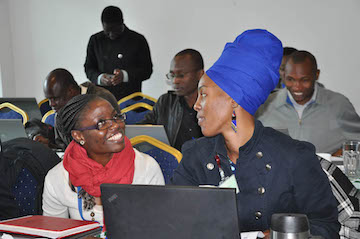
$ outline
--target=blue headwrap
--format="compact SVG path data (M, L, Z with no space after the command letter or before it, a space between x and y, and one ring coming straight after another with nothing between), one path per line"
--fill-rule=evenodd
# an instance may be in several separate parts
M220 58L214 64L211 68L206 71L207 75L224 91L243 108L252 115L254 114L260 105L264 103L270 93L275 87L279 80L279 68L283 54L283 49L281 41L277 37L265 30L256 29L254 30L247 30L237 37L233 43L227 43Z

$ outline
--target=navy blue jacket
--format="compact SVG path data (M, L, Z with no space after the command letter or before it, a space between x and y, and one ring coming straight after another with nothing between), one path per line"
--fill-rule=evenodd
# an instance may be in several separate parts
M275 213L301 213L306 214L310 222L310 230L313 235L320 235L328 239L339 238L339 228L337 203L332 191L327 177L323 171L315 154L315 149L312 144L295 140L271 128L263 127L260 121L256 121L254 134L250 140L243 146L239 148L239 156L237 160L235 174L240 191L237 195L237 205L240 231L265 230L270 229L271 215ZM232 173L226 151L223 135L218 135L210 138L202 138L186 142L182 148L183 158L172 179L172 184L179 185L218 185L220 180L219 168L215 160L215 154L219 155L222 168L229 177Z

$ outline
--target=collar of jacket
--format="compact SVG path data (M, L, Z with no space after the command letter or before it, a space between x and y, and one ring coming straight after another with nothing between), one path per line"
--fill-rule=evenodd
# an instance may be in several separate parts
M288 97L286 88L283 88L276 92L275 94L277 94L276 97L278 100L275 101L275 107L278 108L282 107L283 106L289 105L293 106L292 102L291 101ZM314 102L309 105L313 104L317 104L321 105L326 104L326 97L324 97L324 93L325 89L322 87L318 87L317 96L316 94L315 102Z
M260 139L261 135L263 131L263 126L261 122L257 120L255 120L255 127L254 132L252 136L249 141L239 148L239 157L240 159L243 154L245 156L249 154L257 144ZM215 146L213 151L213 155L219 154L220 155L226 158L227 158L227 153L225 145L225 141L223 135L220 134L215 137Z

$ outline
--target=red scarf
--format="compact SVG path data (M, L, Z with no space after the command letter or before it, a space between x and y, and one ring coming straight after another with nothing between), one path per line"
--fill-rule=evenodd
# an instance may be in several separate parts
M86 192L95 197L101 197L100 185L104 183L127 184L132 184L135 167L134 165L135 153L128 138L125 135L125 147L120 153L114 153L110 161L104 166L89 158L85 149L73 140L66 149L63 161L64 168L68 171L71 183L75 186L81 186Z

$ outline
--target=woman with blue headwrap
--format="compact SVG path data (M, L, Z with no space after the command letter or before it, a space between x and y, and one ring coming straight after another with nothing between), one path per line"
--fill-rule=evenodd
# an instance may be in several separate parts
M337 202L331 190L328 179L323 171L315 154L315 147L309 143L295 140L271 128L264 127L260 121L254 120L253 115L275 87L279 78L278 70L282 59L282 45L280 40L266 30L249 30L238 36L234 42L227 44L220 58L206 73L200 81L198 87L198 98L194 108L197 112L198 123L205 137L185 143L182 149L183 153L183 158L172 179L172 183L178 185L218 185L234 174L240 191L237 195L238 214L240 231L266 230L270 228L271 215L275 213L301 213L306 214L310 222L310 232L314 235L320 235L326 238L339 238L340 225L338 219Z

